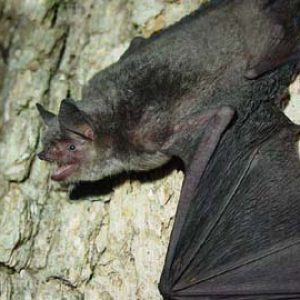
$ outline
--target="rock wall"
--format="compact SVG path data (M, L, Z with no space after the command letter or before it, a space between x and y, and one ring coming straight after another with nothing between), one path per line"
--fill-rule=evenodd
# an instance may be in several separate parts
M0 0L0 180L0 299L27 299L81 299L92 300L161 299L157 288L180 190L182 174L174 170L162 178L154 176L142 182L134 178L121 179L112 192L101 196L95 196L83 201L69 201L67 188L49 181L49 165L36 159L35 154L39 148L39 139L42 125L35 107L37 101L56 112L60 102L70 92L75 99L80 99L82 85L95 73L116 61L127 48L132 37L139 35L148 36L152 33L173 23L199 6L202 0L85 0ZM287 109L293 118L300 121L299 84L299 79L291 88L294 101Z
M202 1L198 0L183 1L143 0L85 0L0 0L0 89L0 240L0 299L29 299L160 299L157 286L167 246L183 174L173 171L163 179L154 179L141 182L135 178L124 180L110 193L103 196L94 196L84 201L69 201L67 188L49 181L50 170L47 164L38 160L35 155L39 148L39 136L43 128L35 106L36 101L57 112L60 101L70 92L75 99L80 99L82 85L95 73L116 61L127 48L132 37L139 35L148 36L153 32L169 25L198 7Z

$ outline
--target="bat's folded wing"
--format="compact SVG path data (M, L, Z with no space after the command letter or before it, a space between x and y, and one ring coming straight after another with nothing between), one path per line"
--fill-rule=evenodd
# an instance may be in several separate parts
M207 142L205 133L199 143L200 146L189 162L184 182L168 251L160 283L160 290L165 299L300 299L300 166L295 144L296 134L292 124L271 129L252 131L247 129L231 127L219 141L219 134L214 142ZM221 132L222 122L213 122L215 132ZM200 163L205 161L204 155L208 155L205 166Z

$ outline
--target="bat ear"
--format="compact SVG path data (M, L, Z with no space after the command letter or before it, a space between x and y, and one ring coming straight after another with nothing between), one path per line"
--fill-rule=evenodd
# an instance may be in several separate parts
M51 112L46 110L41 104L37 103L36 102L36 106L45 124L48 126L52 123L51 122L56 116L55 114Z
M64 99L61 103L59 112L58 117L59 123L61 130L69 131L78 135L82 138L89 140L95 140L95 135L88 116L81 110L77 107L76 102L71 99Z

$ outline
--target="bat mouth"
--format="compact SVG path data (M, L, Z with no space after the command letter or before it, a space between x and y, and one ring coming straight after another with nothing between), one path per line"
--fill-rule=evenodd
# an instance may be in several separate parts
M56 168L51 176L51 179L55 181L62 181L66 180L69 176L71 176L78 167L78 164L73 163L71 164L58 164L57 168Z

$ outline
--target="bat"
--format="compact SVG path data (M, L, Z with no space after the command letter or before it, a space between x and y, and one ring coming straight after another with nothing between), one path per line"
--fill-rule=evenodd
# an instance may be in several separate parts
M38 108L47 128L43 138L44 150L38 155L41 159L56 163L58 167L52 176L53 180L75 182L82 180L96 180L128 170L147 170L155 168L170 160L163 150L167 143L184 135L202 125L211 114L222 106L240 107L247 106L247 102L257 94L267 98L277 98L288 85L295 73L295 63L299 55L298 15L293 15L299 7L298 1L290 1L287 7L284 1L215 1L162 32L153 35L150 39L136 38L118 62L96 74L83 90L81 102L66 98L62 102L57 116L46 110L38 103ZM271 70L289 62L287 67L259 80L250 80Z
M56 181L75 182L82 180L96 180L125 171L151 170L164 164L175 156L184 161L185 177L159 288L165 299L295 299L300 298L299 273L297 264L300 260L300 254L297 250L300 232L298 185L299 167L295 144L300 129L286 118L276 105L280 100L299 71L300 45L300 0L231 0L219 0L203 6L194 13L172 26L146 39L136 37L118 62L96 74L83 89L82 100L64 99L56 116L38 104L38 109L47 127L43 140L44 150L38 154L39 158L58 165L51 178Z

